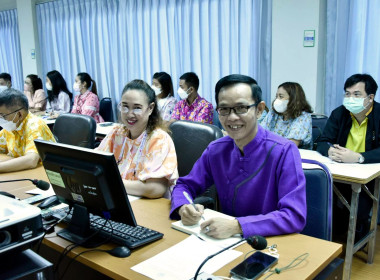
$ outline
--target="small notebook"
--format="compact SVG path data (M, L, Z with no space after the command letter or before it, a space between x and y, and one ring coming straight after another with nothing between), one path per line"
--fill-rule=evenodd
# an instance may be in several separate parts
M205 241L211 242L223 248L224 248L237 242L242 239L240 235L236 235L229 238L223 239L218 239L211 237L201 232L200 224L205 220L201 219L197 224L190 226L184 226L181 220L172 223L172 228L184 232L188 234L193 234L197 236ZM203 216L206 220L217 217L225 218L231 220L235 219L234 217L209 209L205 209Z

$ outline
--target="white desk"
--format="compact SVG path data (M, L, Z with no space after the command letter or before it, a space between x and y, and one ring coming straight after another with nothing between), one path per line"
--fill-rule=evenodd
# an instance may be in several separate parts
M105 127L105 124L110 124L107 122L105 123L98 123L97 125L96 132L96 136L100 138L104 138L113 128L114 126L118 124L119 123L111 123L111 124L111 125L106 125Z
M303 159L310 159L320 161L328 167L332 175L335 182L341 182L351 185L352 193L351 204L350 206L338 190L334 186L334 191L342 202L349 209L350 213L346 252L343 275L343 279L348 280L350 277L353 254L357 252L364 244L368 243L368 252L367 263L373 264L376 236L380 188L380 164L350 164L333 162L328 158L321 155L318 152L314 151L300 149L300 154ZM354 242L358 208L359 194L363 190L372 198L373 202L371 224L369 234L361 241L355 244ZM364 185L376 178L374 192L372 195Z
M98 123L97 125L96 132L96 136L99 138L104 138L112 129L118 123L112 123L107 122L103 123ZM42 117L46 124L52 129L56 120L57 119L49 119L46 117ZM111 124L109 125L103 126L105 125L103 124Z

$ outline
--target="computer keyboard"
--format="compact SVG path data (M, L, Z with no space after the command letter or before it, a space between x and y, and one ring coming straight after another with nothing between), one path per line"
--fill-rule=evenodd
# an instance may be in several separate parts
M110 241L123 246L127 246L128 248L133 249L152 242L162 238L163 234L159 232L153 230L142 226L138 226L134 227L126 224L109 220L106 223L106 219L96 215L90 214L90 228L94 230L100 229L98 235ZM66 211L57 211L51 215L57 219L62 219L66 214L68 210L67 207ZM69 223L73 215L70 212L62 221L66 223Z

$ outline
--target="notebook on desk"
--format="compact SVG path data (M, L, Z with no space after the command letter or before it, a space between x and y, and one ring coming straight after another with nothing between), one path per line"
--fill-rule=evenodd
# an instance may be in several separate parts
M183 224L181 220L172 223L171 227L177 230L184 232L188 234L193 234L197 236L204 241L211 242L223 248L233 244L237 242L242 239L240 235L236 235L229 238L223 239L217 239L209 236L202 232L201 231L200 225L204 220L199 221L197 225L187 226ZM210 209L205 209L204 212L203 217L207 220L218 217L227 219L232 220L236 218Z

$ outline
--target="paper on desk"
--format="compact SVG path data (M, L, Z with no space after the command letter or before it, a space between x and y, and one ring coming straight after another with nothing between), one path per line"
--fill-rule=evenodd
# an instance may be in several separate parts
M237 242L242 239L240 235L238 235L223 239L218 239L211 237L207 235L201 231L200 224L204 221L200 221L196 224L191 226L183 225L182 221L180 220L172 223L172 228L184 232L188 234L194 234L198 236L202 239L206 241L211 242L220 247L223 248L227 247ZM203 215L206 221L212 218L223 218L231 220L236 219L233 217L220 212L209 209L205 209Z
M140 196L128 195L129 202L131 202L135 200L137 200L141 198Z
M209 256L219 251L220 247L208 242L202 241L193 234L186 239L153 257L134 266L131 269L150 278L158 280L188 280L194 277L194 275L201 263ZM232 250L228 250L209 260L203 267L201 271L204 271L211 274L227 264L241 255L243 252Z
M39 195L37 194L42 194L47 197L55 195L55 193L51 185L50 184L50 188L49 189L45 191L46 190L42 190L38 188L35 188L28 191L25 192L29 194Z
M311 150L303 149L299 149L300 154L302 159L309 159L318 161L322 163L329 164L335 163L331 159L320 154L319 152Z

